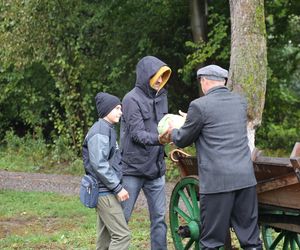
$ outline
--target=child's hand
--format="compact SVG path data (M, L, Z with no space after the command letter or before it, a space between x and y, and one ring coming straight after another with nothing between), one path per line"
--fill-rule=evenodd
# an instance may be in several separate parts
M172 142L172 138L171 137L172 131L174 128L174 122L171 120L169 120L168 123L169 127L168 128L164 133L159 135L158 138L159 142L164 145L168 143Z
M160 144L164 145L170 142L170 133L169 135L168 130L166 130L163 134L159 135L158 138Z
M127 200L129 198L129 194L123 187L121 190L117 195L118 200L121 202Z

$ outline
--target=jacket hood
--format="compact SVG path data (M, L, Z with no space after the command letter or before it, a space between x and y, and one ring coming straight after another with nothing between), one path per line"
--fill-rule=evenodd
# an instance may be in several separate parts
M150 80L159 70L161 68L167 64L153 56L146 56L141 59L138 63L136 67L136 81L135 86L141 88L145 94L152 96L153 94L157 94L155 90L151 88L150 84Z

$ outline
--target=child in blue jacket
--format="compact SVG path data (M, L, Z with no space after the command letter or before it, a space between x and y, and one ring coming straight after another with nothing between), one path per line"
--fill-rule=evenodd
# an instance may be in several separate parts
M83 148L83 160L86 171L98 180L99 190L99 197L97 207L97 235L96 250L124 250L128 249L130 242L130 232L124 216L120 202L127 200L129 196L128 192L122 187L121 180L122 176L121 159L114 124L119 122L122 113L120 99L107 93L99 92L95 98L99 119L89 130L84 141Z

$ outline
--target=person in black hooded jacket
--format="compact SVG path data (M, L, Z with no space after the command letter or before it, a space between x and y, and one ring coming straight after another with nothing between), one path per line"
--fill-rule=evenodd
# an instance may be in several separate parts
M164 147L160 141L157 129L158 123L163 116L168 113L167 91L164 87L168 80L171 74L171 69L163 62L157 58L152 56L146 56L139 61L136 67L136 81L135 86L130 92L126 94L122 101L123 113L121 121L121 149L123 172L123 185L130 195L129 199L122 203L126 220L129 221L131 214L140 191L142 188L147 200L151 223L151 249L156 250L163 249L167 249L166 237L167 229L165 221L166 200L165 191L165 176L166 166L164 160Z

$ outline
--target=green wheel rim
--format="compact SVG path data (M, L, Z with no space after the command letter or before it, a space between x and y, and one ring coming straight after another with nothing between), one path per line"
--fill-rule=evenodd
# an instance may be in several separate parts
M264 244L266 250L299 250L300 248L300 237L298 233L290 231L285 230L275 229L274 228L267 225L262 225L262 233Z
M200 224L199 194L199 188L198 179L193 177L184 177L181 181L177 183L172 193L170 201L169 215L170 219L170 227L174 245L177 250L188 249L192 249L199 250ZM183 236L178 232L182 228L188 231L187 235Z

